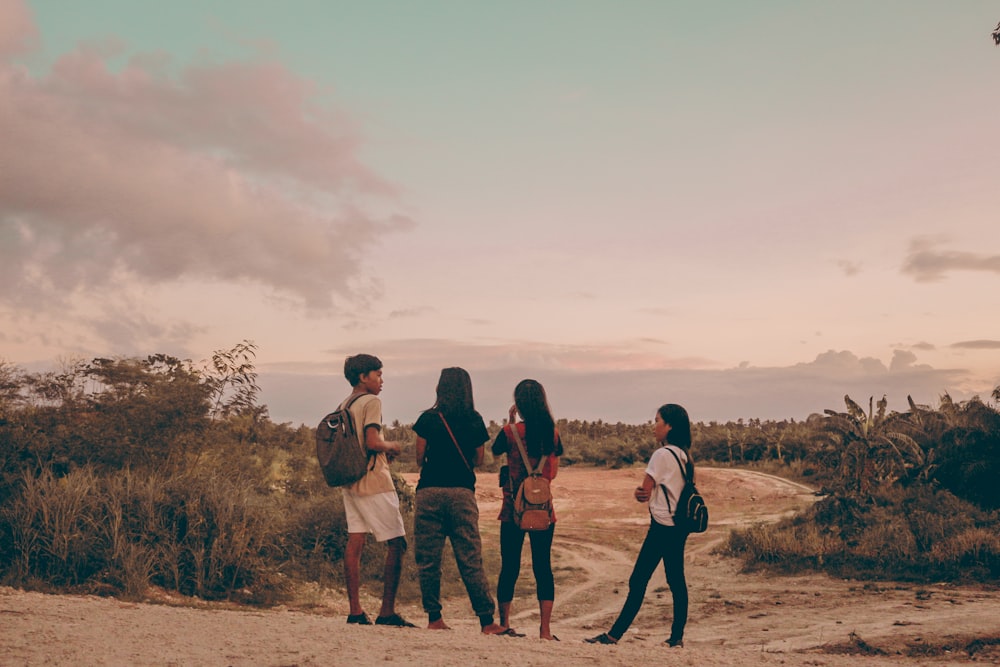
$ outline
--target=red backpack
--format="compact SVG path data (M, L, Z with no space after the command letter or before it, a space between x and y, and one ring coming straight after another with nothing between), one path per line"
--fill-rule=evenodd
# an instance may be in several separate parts
M522 441L516 424L511 424L511 430L518 447L524 465L529 475L524 479L514 495L514 521L521 530L528 531L541 531L546 530L553 524L553 500L549 481L542 473L546 459L545 455L540 457L536 468L532 470L525 446Z

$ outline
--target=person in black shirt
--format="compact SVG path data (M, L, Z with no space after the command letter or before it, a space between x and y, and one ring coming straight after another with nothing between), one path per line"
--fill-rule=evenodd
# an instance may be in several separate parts
M495 604L483 566L481 537L479 531L479 512L475 494L476 475L473 468L483 462L485 443L490 439L483 420L474 407L471 379L467 371L459 367L443 368L437 387L437 403L420 415L413 427L416 434L416 460L421 469L415 500L415 560L418 568L423 607L428 616L428 629L449 629L443 619L440 598L441 563L445 539L450 539L459 571L484 634L504 634L508 629L494 622Z

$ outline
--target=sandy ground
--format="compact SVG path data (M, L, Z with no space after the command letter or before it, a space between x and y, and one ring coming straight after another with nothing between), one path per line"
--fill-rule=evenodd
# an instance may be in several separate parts
M664 646L671 615L670 593L660 572L654 578L635 624L617 646L588 645L581 640L608 629L623 602L629 573L649 516L630 496L639 481L642 471L571 468L563 470L553 485L559 519L553 551L557 581L553 630L561 642L537 640L537 609L530 584L514 602L513 625L529 636L522 638L482 636L465 597L446 600L444 613L452 631L349 626L343 622L348 608L342 590L328 592L320 606L256 610L158 596L157 603L134 603L89 596L53 596L0 587L0 664L5 665L432 665L477 664L526 666L675 664L714 667L734 665L797 665L826 666L937 665L971 661L963 650L932 657L904 657L894 652L950 638L964 646L969 638L1000 635L1000 595L994 590L942 585L867 584L814 575L783 577L740 573L736 562L713 553L733 525L773 520L815 500L809 489L778 478L744 471L701 469L698 483L710 506L712 525L707 533L691 537L686 555L691 608L684 649L672 650ZM499 496L494 475L481 475L479 493L484 547L496 549ZM889 652L885 655L847 655L826 653L822 647L850 642L852 635ZM975 662L1000 664L1000 646L977 652ZM400 606L403 615L421 624L426 620L418 604ZM364 591L368 612L377 611L379 590ZM532 578L527 562L521 577Z

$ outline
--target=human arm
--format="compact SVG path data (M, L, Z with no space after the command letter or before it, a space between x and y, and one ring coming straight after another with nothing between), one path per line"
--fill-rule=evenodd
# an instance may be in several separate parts
M476 449L475 454L473 466L476 467L481 466L484 460L485 443L484 445L481 445Z
M424 437L417 436L415 445L416 455L416 462L419 468L425 464L425 457L427 441Z
M502 454L506 454L509 450L510 446L506 436L505 432L502 428L497 435L492 445L491 449L493 456L498 456Z
M651 499L652 492L655 486L655 481L649 474L645 474L642 485L636 488L634 492L635 499L639 502L647 502Z
M559 463L559 459L564 453L563 443L557 429L555 431L555 447L549 463L549 466L551 475L549 479L554 479L558 473Z
M368 450L380 453L384 453L391 459L400 453L401 449L400 443L396 441L387 441L382 437L380 427L374 424L370 424L365 427L365 445Z

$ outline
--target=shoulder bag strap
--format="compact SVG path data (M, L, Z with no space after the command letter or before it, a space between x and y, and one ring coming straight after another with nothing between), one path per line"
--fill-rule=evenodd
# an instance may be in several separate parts
M686 484L690 482L687 473L687 467L681 464L679 458L673 450L668 446L664 445L664 447L674 458L678 465ZM671 506L668 492L664 484L660 483L659 486L662 490L668 507L668 511L672 516L675 512Z
M529 458L525 447L515 423L511 423L510 427L522 458L524 466L530 475L541 475L545 461L545 455L540 456L536 469L532 470Z
M451 429L442 412L439 411L438 413L445 427L464 463L471 473L473 468L469 464Z
M679 458L673 450L668 447L665 447L675 459L681 471L686 483L691 481L688 475L688 466L684 465L680 462Z
M350 409L353 404L361 398L371 393L365 392L350 396L341 403L338 409L347 409L349 417L353 422L360 446L365 452L368 459L368 470L374 470L376 463L377 453L367 448L366 443L366 430L364 424L359 430L357 421L354 414Z

